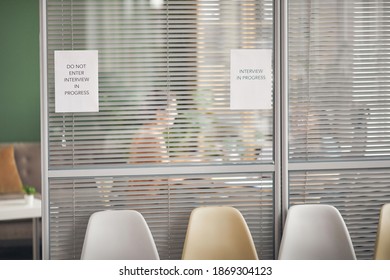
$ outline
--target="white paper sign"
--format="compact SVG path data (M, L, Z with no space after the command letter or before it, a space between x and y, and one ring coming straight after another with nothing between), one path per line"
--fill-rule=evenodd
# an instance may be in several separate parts
M245 110L260 109L272 109L272 49L236 49L231 51L231 58L230 73L231 79L230 88L231 92L230 97L230 108L236 110L247 109Z
M54 51L55 65L55 112L61 113L68 112L99 112L98 69L98 50L86 50L84 51Z

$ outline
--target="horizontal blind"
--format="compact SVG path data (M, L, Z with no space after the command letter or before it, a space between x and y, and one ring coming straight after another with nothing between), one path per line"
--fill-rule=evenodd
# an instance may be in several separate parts
M145 218L150 228L158 249L161 259L180 259L190 213L195 207L217 205L229 205L237 208L243 215L249 227L259 255L263 259L273 259L273 174L266 174L244 173L240 174L229 174L194 176L174 176L114 177L55 179L50 180L51 189L50 206L50 259L80 259L85 232L89 217L93 212L111 209L133 209L139 211Z
M388 159L390 155L390 127L389 123L390 113L390 60L386 58L390 52L390 43L387 37L390 31L389 20L390 13L388 1L373 1L359 0L333 1L290 1L289 10L289 65L290 125L290 161L352 160L369 159Z
M358 259L372 259L380 207L390 200L390 184L387 170L381 169L388 161L390 167L390 79L390 60L386 58L390 52L390 43L388 39L390 12L388 1L351 0L346 1L293 1L289 2L289 27L288 31L289 59L289 205L307 203L320 203L333 205L339 209L349 229Z
M267 0L195 0L191 1L113 0L47 0L47 79L48 127L49 203L49 259L79 259L88 218L94 212L107 209L132 209L140 211L148 222L157 245L161 259L180 259L189 215L194 207L210 205L230 205L240 209L248 223L259 254L264 260L274 258L273 229L274 218L273 207L273 173L253 173L253 166L265 166L267 170L273 170L273 110L230 110L230 49L273 48L273 1ZM54 113L54 54L55 50L99 50L99 113ZM204 166L201 173L191 174L191 168ZM149 176L130 176L141 169ZM85 169L100 176L79 175ZM240 166L239 171L233 171L233 165ZM225 165L231 172L225 174ZM149 175L151 169L158 172Z
M378 169L376 170L339 170L290 172L290 204L315 204L320 203L333 205L339 210L345 221L353 242L354 247L358 259L372 259L373 255L380 209L383 204L390 201L390 169Z
M146 165L155 164L171 165L190 164L247 164L256 161L260 163L273 163L272 149L273 131L272 110L233 111L229 109L230 95L230 50L240 48L272 48L273 34L273 14L272 1L232 1L210 0L188 1L86 1L76 0L70 1L48 0L48 7L49 133L50 156L49 161L50 168L81 168L98 164L110 166L142 164ZM99 113L59 114L54 113L54 50L75 50L94 49L99 50Z

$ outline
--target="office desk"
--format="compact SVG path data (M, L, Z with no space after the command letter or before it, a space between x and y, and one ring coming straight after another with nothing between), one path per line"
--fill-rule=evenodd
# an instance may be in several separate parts
M35 197L32 205L27 205L24 199L12 199L0 200L0 221L8 220L27 219L32 218L33 234L33 259L40 259L40 234L39 219L41 216L41 200Z

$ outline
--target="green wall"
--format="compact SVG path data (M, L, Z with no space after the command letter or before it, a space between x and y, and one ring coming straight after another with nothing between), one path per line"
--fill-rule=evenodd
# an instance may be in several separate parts
M39 0L0 0L0 142L33 141L40 141L40 88L39 49Z

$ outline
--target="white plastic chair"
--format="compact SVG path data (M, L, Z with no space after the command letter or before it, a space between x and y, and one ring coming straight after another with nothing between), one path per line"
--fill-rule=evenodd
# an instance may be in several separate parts
M390 260L390 204L386 204L382 206L380 214L377 232L375 248L374 259L377 260Z
M232 207L223 206L200 207L193 210L190 217L185 240L182 256L182 260L257 260L258 258L255 246L251 234L243 216L238 210Z
M132 210L107 210L105 211L97 212L91 215L89 220L82 250L81 259L92 260L159 260L159 255L149 228L144 218L139 212Z
M352 242L348 231L344 221L340 213L335 207L328 205L321 205L300 205L292 206L288 211L280 248L279 255L279 260L340 260L344 259L354 260L356 258Z

